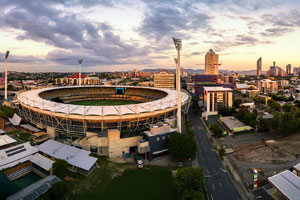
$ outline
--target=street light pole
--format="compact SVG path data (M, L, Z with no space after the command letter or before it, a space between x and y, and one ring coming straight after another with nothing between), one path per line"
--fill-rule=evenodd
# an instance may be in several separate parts
M79 67L79 81L78 85L81 86L81 70L83 59L78 59Z
M176 64L176 80L177 98L177 124L178 132L181 133L181 93L180 88L181 90L180 77L180 51L182 46L182 42L181 39L178 39L173 37L173 42L174 40L175 47L177 51L177 57L178 58L174 59Z
M7 60L9 53L8 49L6 52L5 59L5 97L4 98L7 102L7 86L8 82L7 75Z

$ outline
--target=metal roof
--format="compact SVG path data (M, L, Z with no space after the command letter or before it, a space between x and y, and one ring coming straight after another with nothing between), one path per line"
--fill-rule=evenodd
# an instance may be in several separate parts
M0 135L0 148L2 146L11 144L16 143L16 140L7 135Z
M37 146L37 147L40 151L56 159L62 159L66 161L71 165L78 167L85 170L90 170L97 160L98 159L90 156L88 155L92 152L84 150L68 145L52 140L49 140Z
M299 199L300 195L300 178L293 173L288 170L285 171L278 174L268 178L269 182L277 188L286 198L291 199Z
M54 161L38 153L37 153L33 155L32 155L30 160L33 164L34 163L47 171L49 171L51 169L54 162Z
M38 149L32 146L31 146L29 142L27 142L22 144L21 144L8 148L1 150L0 151L0 170L4 168L12 167L20 163L22 163L30 159L32 155L38 152Z
M116 115L136 114L140 113L151 112L161 110L172 107L177 106L177 90L164 89L160 88L142 87L120 86L67 86L69 87L45 88L36 90L32 90L24 92L18 94L17 99L22 103L39 109L62 113L66 114L89 115L103 116ZM46 91L51 90L62 89L77 88L79 87L83 88L96 87L122 87L126 88L147 89L158 90L167 93L167 96L157 100L143 103L117 106L87 106L75 105L60 103L41 98L39 94ZM181 92L181 102L184 103L188 100L188 96L185 92Z

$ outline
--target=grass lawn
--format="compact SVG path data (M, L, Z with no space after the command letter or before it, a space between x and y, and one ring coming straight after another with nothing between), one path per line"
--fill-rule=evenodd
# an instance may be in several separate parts
M139 199L148 200L158 200L162 199L165 200L174 199L173 196L172 177L171 172L168 168L160 167L154 167L142 169L138 169L134 164L118 164L106 161L105 158L99 158L97 162L100 166L100 168L96 170L88 177L77 174L70 173L71 178L67 181L63 180L67 186L66 194L63 199L90 200L96 199L107 200L141 200ZM47 200L51 198L46 194L41 197L41 199Z
M172 199L172 176L171 172L163 169L134 169L125 171L123 175L112 180L110 184L108 185L106 190L100 195L100 199L123 200L143 199L144 200L158 200L160 199L165 200Z
M8 135L13 135L18 134L22 132L23 131L18 129L16 130L5 133Z
M31 140L31 134L26 132L21 133L17 134L16 134L11 137L15 138L18 142L19 143L23 143L18 141L20 140L24 142L30 142Z
M136 104L139 103L134 101L118 100L87 100L85 101L79 101L68 103L71 104L76 105L93 106L107 106L124 105L132 104Z

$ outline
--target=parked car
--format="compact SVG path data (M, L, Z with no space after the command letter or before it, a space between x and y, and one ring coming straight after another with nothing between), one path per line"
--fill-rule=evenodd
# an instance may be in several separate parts
M143 161L139 155L137 154L135 154L134 157L134 159L136 163L138 168L143 168Z

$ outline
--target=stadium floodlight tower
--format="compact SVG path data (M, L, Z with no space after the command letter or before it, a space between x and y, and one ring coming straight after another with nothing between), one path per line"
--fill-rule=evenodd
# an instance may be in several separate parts
M174 59L176 64L176 82L177 96L177 124L178 132L181 133L181 93L180 88L181 90L180 77L180 52L182 45L182 40L177 38L174 38L173 36L173 42L174 40L175 47L177 51L177 58Z
M9 54L9 50L6 51L5 60L5 97L4 98L7 102L7 86L8 88L7 84L8 86L7 72L7 59Z
M79 69L79 80L78 78L79 82L78 85L81 86L81 71L83 59L78 59Z

